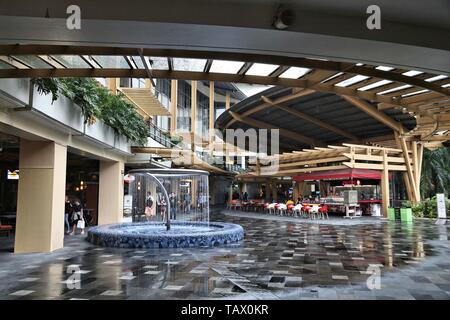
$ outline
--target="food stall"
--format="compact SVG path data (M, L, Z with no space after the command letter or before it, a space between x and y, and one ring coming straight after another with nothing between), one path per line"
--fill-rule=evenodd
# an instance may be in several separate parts
M299 194L306 198L315 199L311 202L317 202L328 205L330 212L340 213L344 213L348 212L348 205L344 200L345 193L353 190L357 192L357 202L355 205L356 215L360 215L381 216L381 191L380 186L381 172L376 170L360 169L349 169L344 169L305 173L293 177Z

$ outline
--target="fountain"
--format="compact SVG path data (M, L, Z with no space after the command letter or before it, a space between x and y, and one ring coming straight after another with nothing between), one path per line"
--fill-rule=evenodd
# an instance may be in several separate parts
M124 218L131 222L93 227L88 232L88 241L101 246L128 248L169 248L192 247L215 246L240 241L244 236L243 228L236 224L213 222L209 222L209 197L208 172L199 170L175 169L137 169L129 171L127 178L128 184L126 190L124 210Z

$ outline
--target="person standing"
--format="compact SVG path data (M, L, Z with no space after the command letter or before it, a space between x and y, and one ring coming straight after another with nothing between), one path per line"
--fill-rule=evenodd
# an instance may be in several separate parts
M75 235L78 228L82 230L80 234L84 234L85 222L83 216L83 208L79 200L76 200L73 206L73 211L72 215L73 227L72 231L69 235Z
M73 206L67 195L65 197L65 208L64 215L65 219L66 233L69 234L71 229L70 227L69 218L73 211Z
M177 198L174 192L171 192L169 196L170 210L170 219L176 220L176 214Z
M149 221L151 216L154 216L154 212L153 208L154 200L153 196L152 196L150 191L148 191L147 194L145 202L145 213L147 220L148 221Z

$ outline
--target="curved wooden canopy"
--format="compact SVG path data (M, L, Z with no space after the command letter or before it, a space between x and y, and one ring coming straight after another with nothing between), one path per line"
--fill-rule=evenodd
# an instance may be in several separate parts
M450 133L450 78L444 75L384 66L334 61L319 59L243 53L182 50L149 49L117 47L66 46L50 45L0 45L0 78L41 77L106 77L161 78L249 83L271 85L298 88L339 95L359 108L369 110L368 106L374 107L376 111L391 109L398 109L417 118L417 124L414 128L401 131L403 136L424 141L443 141L448 140ZM236 64L240 67L234 70L225 66L227 62ZM377 113L371 111L372 116L377 117Z

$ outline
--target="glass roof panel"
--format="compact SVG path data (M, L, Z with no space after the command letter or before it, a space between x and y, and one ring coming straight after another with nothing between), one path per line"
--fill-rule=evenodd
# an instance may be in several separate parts
M355 76L340 82L336 84L336 86L341 87L346 87L369 78L368 76L358 75L356 76Z
M440 80L447 78L448 78L448 76L442 75L438 75L433 77L432 77L425 80L425 81L430 82L432 82Z
M425 89L417 91L416 91L401 95L403 96L401 97L406 97L415 95L427 92L429 92L429 90Z
M173 66L174 70L183 71L197 72L201 72L203 71L207 61L206 59L181 58L173 58Z
M0 61L0 69L14 69L14 67L2 61Z
M390 71L394 69L393 67L385 66L377 66L375 69L383 71Z
M310 71L312 69L297 67L290 67L289 69L284 72L279 76L280 78L297 79L301 77Z
M123 69L130 69L130 67L126 60L123 56L102 56L98 55L96 56L92 56L98 63L102 68Z
M33 55L16 55L18 56L13 56L13 58L31 67L31 68L42 69L51 69L52 67L37 56Z
M132 58L136 65L138 69L145 69L144 65L143 64L140 56L133 56ZM145 57L145 58L149 59L146 57Z
M149 59L151 66L152 69L167 70L169 69L168 59L165 57L149 57Z
M80 56L76 55L52 55L53 58L62 64L67 68L91 68L91 66L83 60Z
M377 82L376 82L360 88L358 88L358 90L363 91L370 90L384 85L394 82L390 80L381 80Z
M209 71L213 73L222 73L237 74L238 72L242 67L245 63L243 62L237 61L217 60L213 60L211 67Z
M413 70L409 70L411 71L408 71L402 74L402 75L410 77L412 77L423 73L424 72Z
M404 85L402 86L401 86L390 89L377 93L378 94L382 95L405 89L412 87L412 85Z
M279 67L279 65L267 64L258 63L254 63L249 69L246 73L246 75L262 76L266 76L270 75L273 71Z

